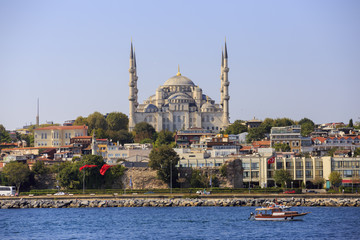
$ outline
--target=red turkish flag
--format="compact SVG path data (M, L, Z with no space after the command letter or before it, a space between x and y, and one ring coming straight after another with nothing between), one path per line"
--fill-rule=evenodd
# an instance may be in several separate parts
M104 164L100 170L100 174L103 175L104 175L107 170L111 167L113 167L107 164Z
M82 171L84 168L88 168L97 167L97 165L85 165L81 167L80 166L79 171Z
M268 158L268 164L270 164L274 163L276 158L274 157L276 156L271 156L273 157Z

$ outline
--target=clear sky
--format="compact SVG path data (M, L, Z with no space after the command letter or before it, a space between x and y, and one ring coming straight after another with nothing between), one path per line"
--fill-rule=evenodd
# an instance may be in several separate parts
M298 120L306 116L317 123L360 120L360 1L356 0L248 1L109 1L70 0L57 1L1 0L0 8L0 123L10 130L21 128L24 124L35 123L37 98L40 98L40 124L50 120L59 123L81 116L87 116L95 111L106 113L118 111L128 114L128 76L130 43L132 37L136 52L139 79L138 83L140 103L154 93L157 87L176 74L180 63L181 73L203 89L203 93L220 102L220 78L221 51L226 36L229 56L230 104L230 121L242 120L284 117Z

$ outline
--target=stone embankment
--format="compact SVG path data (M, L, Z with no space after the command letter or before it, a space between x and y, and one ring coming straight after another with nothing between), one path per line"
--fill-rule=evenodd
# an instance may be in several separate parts
M274 199L255 199L243 198L221 199L192 199L188 198L180 199L137 199L113 199L107 200L85 199L81 200L75 199L53 200L47 199L30 199L8 200L0 200L0 209L27 208L75 208L104 207L188 207L211 206L227 207L240 206L267 206L273 203ZM282 199L277 199L278 204L282 204L290 206L305 206L318 207L322 206L331 207L360 207L360 198L322 198L316 199L294 198L286 198Z

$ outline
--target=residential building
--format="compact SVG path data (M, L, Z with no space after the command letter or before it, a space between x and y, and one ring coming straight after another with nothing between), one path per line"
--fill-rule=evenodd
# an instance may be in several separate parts
M297 125L291 125L293 126L281 127L273 127L272 126L270 135L271 147L273 147L276 143L280 143L289 145L292 152L296 152L297 153L301 152L301 126Z
M196 144L200 143L200 138L203 136L207 136L212 137L217 135L210 130L209 130L198 128L189 128L191 129L183 130L178 130L176 133L175 137L175 141L178 147L182 148L186 148L190 147L191 144Z
M53 126L38 128L34 129L34 146L37 147L58 147L71 144L70 143L70 141L72 137L84 136L87 136L87 133L88 127L84 125L85 126Z
M354 136L352 137L320 137L312 138L314 155L321 156L326 155L329 150L333 148L336 148L345 150L349 150L353 152L355 149L360 147L360 136Z

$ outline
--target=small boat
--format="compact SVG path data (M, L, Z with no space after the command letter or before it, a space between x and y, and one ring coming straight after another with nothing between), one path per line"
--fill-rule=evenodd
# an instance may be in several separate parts
M267 221L265 220L275 221L296 220L300 219L304 216L308 214L309 212L304 213L300 213L296 211L288 211L279 207L269 207L265 208L259 208L255 209L256 213L251 213L249 219L256 220Z

